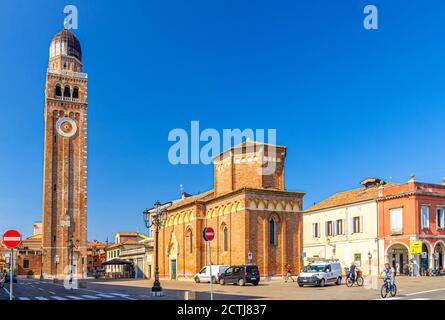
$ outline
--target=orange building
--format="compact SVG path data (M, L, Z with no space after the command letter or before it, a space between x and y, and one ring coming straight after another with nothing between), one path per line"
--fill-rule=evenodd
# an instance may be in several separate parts
M406 271L406 264L412 262L414 266L414 273L422 272L427 269L438 268L443 268L445 264L445 219L444 215L445 205L445 178L442 185L436 184L416 182L413 174L411 180L407 183L386 188L381 188L379 192L379 247L381 255L380 259L383 268L383 263L388 262L398 267L400 272ZM414 255L410 254L410 241L422 241L422 253Z

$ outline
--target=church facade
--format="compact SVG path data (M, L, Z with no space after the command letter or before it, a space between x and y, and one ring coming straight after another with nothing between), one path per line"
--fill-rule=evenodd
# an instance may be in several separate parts
M164 226L159 232L159 270L160 278L169 279L190 279L208 263L207 245L202 236L203 227L212 227L216 234L210 246L212 264L231 265L253 263L257 264L262 277L284 276L289 264L297 274L302 267L301 253L303 249L302 236L302 204L304 193L286 191L284 187L284 163L286 155L286 147L248 141L225 151L214 159L214 189L194 196L184 196L180 201L174 201L167 211L167 219ZM274 163L274 172L266 172L264 163Z

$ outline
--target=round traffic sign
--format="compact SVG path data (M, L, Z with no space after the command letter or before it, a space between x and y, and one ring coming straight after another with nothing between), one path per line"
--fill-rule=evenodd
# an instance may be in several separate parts
M210 227L205 227L203 231L203 237L205 241L212 241L214 239L215 233L214 229Z
M14 230L9 230L5 232L3 236L3 244L9 248L11 249L16 247L19 246L22 240L21 234L18 231Z

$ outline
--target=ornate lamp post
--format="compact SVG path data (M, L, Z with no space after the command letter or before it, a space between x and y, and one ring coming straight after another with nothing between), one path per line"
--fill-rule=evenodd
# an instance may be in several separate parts
M152 296L163 296L162 289L159 279L158 256L159 256L158 247L158 239L159 229L164 226L167 218L167 208L173 203L169 202L162 204L157 200L153 208L147 209L143 212L144 216L145 226L150 230L153 226L155 230L155 278L152 289Z
M369 266L369 275L371 275L372 269L372 265L371 267L372 261L372 256L373 258L371 251L368 252Z
M76 240L75 242L71 239L72 240L68 240L68 247L70 247L71 248L70 253L70 279L69 283L72 283L73 276L73 272L74 252L74 248L78 248L79 244L79 240Z
M42 248L42 250L40 256L41 260L40 273L40 281L43 281L44 280L43 271L43 257L46 251L47 250Z

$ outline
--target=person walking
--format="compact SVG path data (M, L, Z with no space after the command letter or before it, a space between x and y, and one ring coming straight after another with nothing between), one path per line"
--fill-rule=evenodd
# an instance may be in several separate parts
M291 282L295 282L295 281L292 276L292 270L290 265L287 265L287 271L285 279L286 284L289 279L293 281Z

